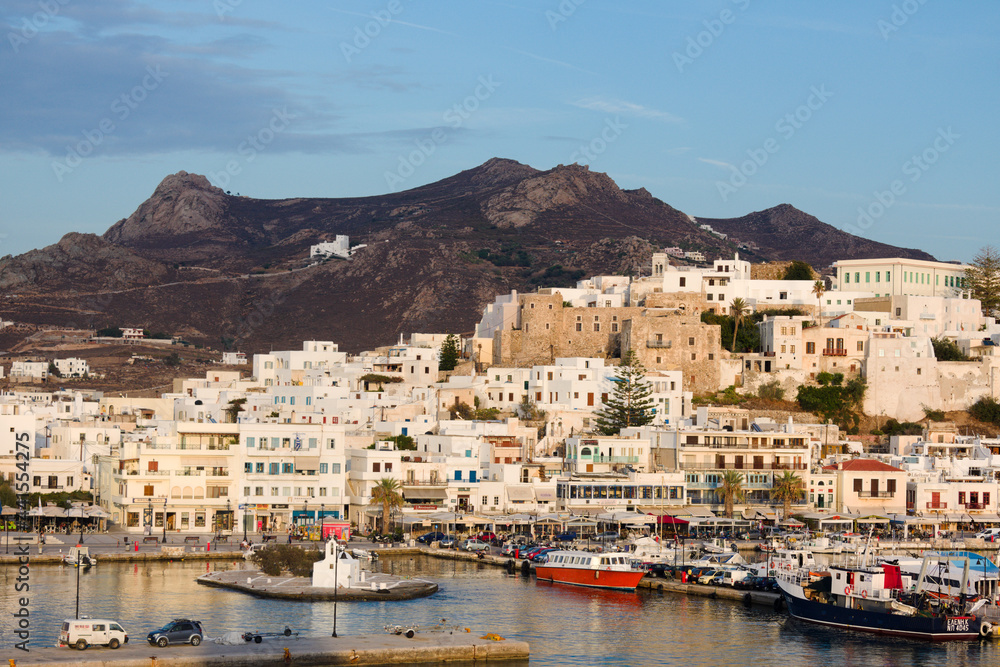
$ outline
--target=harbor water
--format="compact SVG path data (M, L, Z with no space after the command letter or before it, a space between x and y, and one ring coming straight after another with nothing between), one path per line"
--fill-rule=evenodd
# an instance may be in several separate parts
M403 554L378 561L376 568L402 576L425 578L440 583L440 591L430 598L401 602L338 603L337 635L380 634L386 625L416 626L426 632L444 620L445 628L497 634L531 643L531 665L817 665L827 664L899 666L924 665L1000 665L1000 641L981 641L938 644L883 638L802 624L766 608L747 608L729 601L644 591L633 593L598 591L543 583L484 564ZM210 637L228 631L280 631L286 626L310 636L329 636L333 627L333 602L305 603L258 599L238 593L194 584L195 578L206 571L245 566L242 562L183 562L165 563L105 563L80 574L80 614L121 620L132 641L143 641L147 632L174 618L201 619ZM31 568L29 600L31 647L54 646L62 619L75 616L77 571L71 567L39 566ZM16 640L13 635L20 594L15 591L16 569L9 566L0 571L0 606L3 610L0 639L7 656Z

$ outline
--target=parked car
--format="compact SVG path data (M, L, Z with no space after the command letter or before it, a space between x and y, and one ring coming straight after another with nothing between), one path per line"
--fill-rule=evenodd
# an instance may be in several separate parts
M487 542L481 541L474 539L464 540L461 548L466 551L473 552L483 552L488 553L490 550L490 544Z
M620 538L618 532L614 531L606 531L596 535L594 538L595 540L605 542L611 542L616 541Z
M117 621L102 619L64 619L58 639L59 646L73 647L79 650L84 650L91 645L103 645L115 650L128 641L128 635L121 625Z
M476 538L478 541L490 543L497 539L497 536L493 532L485 531L476 536Z
M523 551L519 552L519 557L529 561L538 551L540 551L546 547L538 545L540 546L535 546Z
M200 644L204 635L203 629L200 622L187 619L177 619L168 623L160 629L150 632L147 636L148 643L162 648L172 644L190 643L193 647Z
M431 542L438 541L447 536L441 532L429 532L431 533L426 533L416 538L418 542L425 544L430 544Z
M556 540L565 542L570 541L577 539L577 533L573 531L569 531L557 535Z
M441 548L452 548L456 547L457 541L455 537L451 536L445 536L437 540Z
M1000 528L988 528L976 534L975 537L990 542L1000 541Z
M557 551L558 549L552 547L548 547L539 550L533 553L530 560L533 562L546 562L548 554L554 551Z
M720 570L709 570L698 576L697 581L698 584L707 585L717 585L721 583L724 571Z

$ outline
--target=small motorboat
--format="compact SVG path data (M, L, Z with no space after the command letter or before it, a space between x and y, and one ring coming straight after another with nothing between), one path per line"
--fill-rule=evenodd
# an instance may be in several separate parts
M77 545L70 548L68 553L63 556L62 561L68 565L89 567L97 565L97 558L89 554L89 548L84 546Z

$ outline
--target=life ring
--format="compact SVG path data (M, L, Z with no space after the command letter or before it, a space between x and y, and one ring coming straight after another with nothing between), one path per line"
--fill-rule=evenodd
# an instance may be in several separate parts
M867 598L867 592L866 590L862 590L861 595L862 598Z
M844 589L844 594L848 596L851 595L852 590L850 585L846 585Z
M979 627L979 635L984 638L989 636L992 631L992 625L986 621L982 621Z

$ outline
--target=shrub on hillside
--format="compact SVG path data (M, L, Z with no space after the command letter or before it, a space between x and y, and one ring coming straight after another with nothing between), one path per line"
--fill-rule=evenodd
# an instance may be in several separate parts
M758 389L758 397L766 400L781 401L784 397L785 391L778 380L774 380L760 386Z
M980 421L989 423L1000 426L1000 404L992 397L988 396L981 398L967 409L971 416Z

